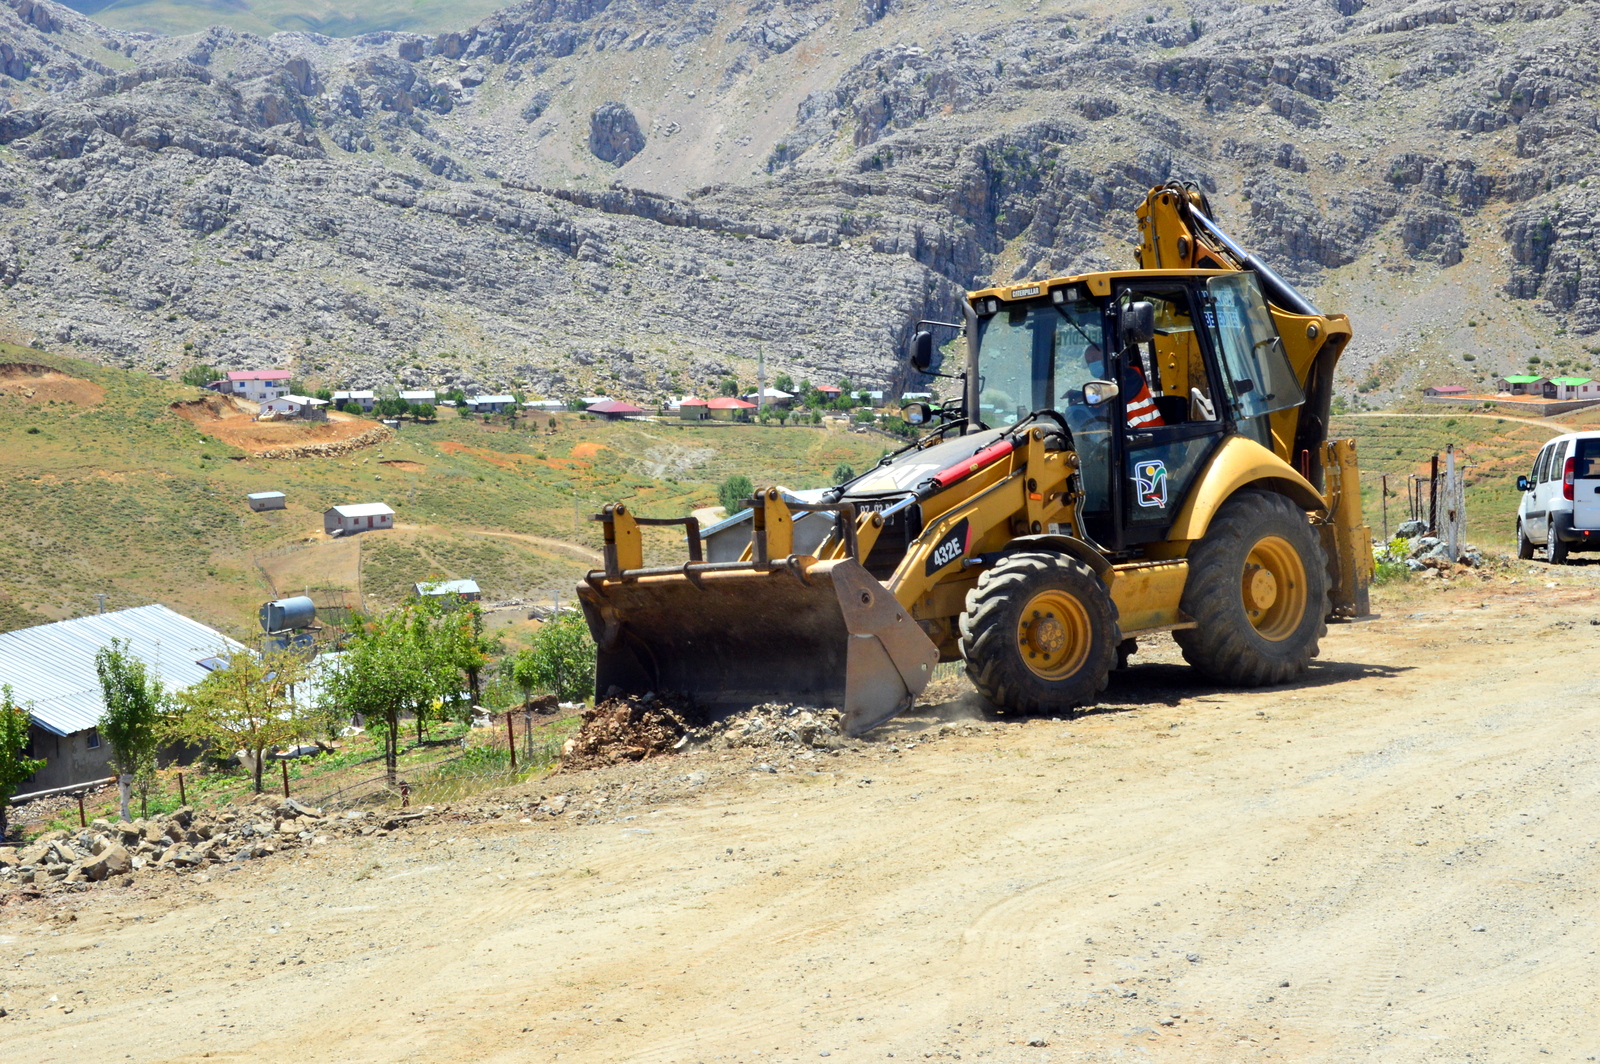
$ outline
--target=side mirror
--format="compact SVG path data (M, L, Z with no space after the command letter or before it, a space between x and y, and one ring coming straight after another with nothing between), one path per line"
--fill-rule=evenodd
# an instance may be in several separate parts
M1517 477L1516 485L1518 490L1526 492L1531 490L1531 484L1527 475L1521 475Z
M905 405L902 409L902 418L909 424L915 426L926 424L941 416L941 412L930 404L921 402L914 402Z
M933 362L934 346L932 333L923 329L913 334L910 344L909 361L913 369L919 372L927 372Z
M1154 313L1153 304L1147 301L1138 301L1123 305L1119 320L1123 345L1147 343L1152 340L1155 334Z
M1118 396L1120 392L1118 383L1108 380L1092 380L1085 383L1083 387L1084 404L1091 406L1098 406Z

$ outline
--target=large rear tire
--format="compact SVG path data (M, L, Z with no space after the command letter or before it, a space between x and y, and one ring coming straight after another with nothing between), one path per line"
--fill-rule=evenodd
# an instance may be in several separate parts
M969 592L960 622L960 647L969 676L979 692L995 706L1020 713L1039 714L1065 711L1094 698L1105 688L1121 639L1115 604L1094 570L1080 560L1049 552L1020 552L1004 558L981 574L977 587Z
M1569 545L1559 538L1553 518L1547 516L1547 538L1546 549L1549 562L1555 565L1563 565L1567 563L1569 550Z
M1229 684L1256 686L1286 682L1301 675L1318 652L1329 611L1327 557L1303 510L1282 495L1250 490L1234 495L1218 510L1205 536L1188 551L1189 571L1180 607L1198 626L1173 632L1187 662L1210 678Z

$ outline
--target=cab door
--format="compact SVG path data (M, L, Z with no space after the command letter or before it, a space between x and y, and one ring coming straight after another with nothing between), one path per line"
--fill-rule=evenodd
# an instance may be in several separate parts
M1117 302L1150 302L1154 310L1155 334L1148 343L1130 344L1119 341L1118 365L1120 381L1118 430L1121 435L1123 546L1163 539L1197 475L1223 437L1225 422L1209 338L1199 324L1204 295L1180 280L1126 285L1116 295Z

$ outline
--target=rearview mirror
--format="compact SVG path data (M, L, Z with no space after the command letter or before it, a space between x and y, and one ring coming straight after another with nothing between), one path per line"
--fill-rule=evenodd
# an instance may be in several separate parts
M919 330L911 337L909 360L912 368L919 372L927 372L933 361L934 344L931 332L924 330Z
M1091 406L1100 405L1118 396L1120 391L1119 386L1116 382L1108 380L1092 380L1085 383L1083 387L1084 404Z
M1527 475L1521 475L1517 477L1516 485L1518 490L1525 492L1531 490L1531 484Z
M1150 342L1155 335L1154 314L1153 304L1147 301L1137 301L1123 305L1120 316L1120 325L1123 344L1138 344Z
M921 402L912 402L902 407L902 417L909 425L918 426L929 423L940 416L940 411L929 404Z

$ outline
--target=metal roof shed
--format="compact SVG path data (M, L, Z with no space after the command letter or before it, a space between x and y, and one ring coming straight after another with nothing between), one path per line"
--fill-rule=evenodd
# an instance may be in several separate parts
M286 508L286 496L284 492L278 491L250 493L246 496L250 508L254 511L260 511Z

